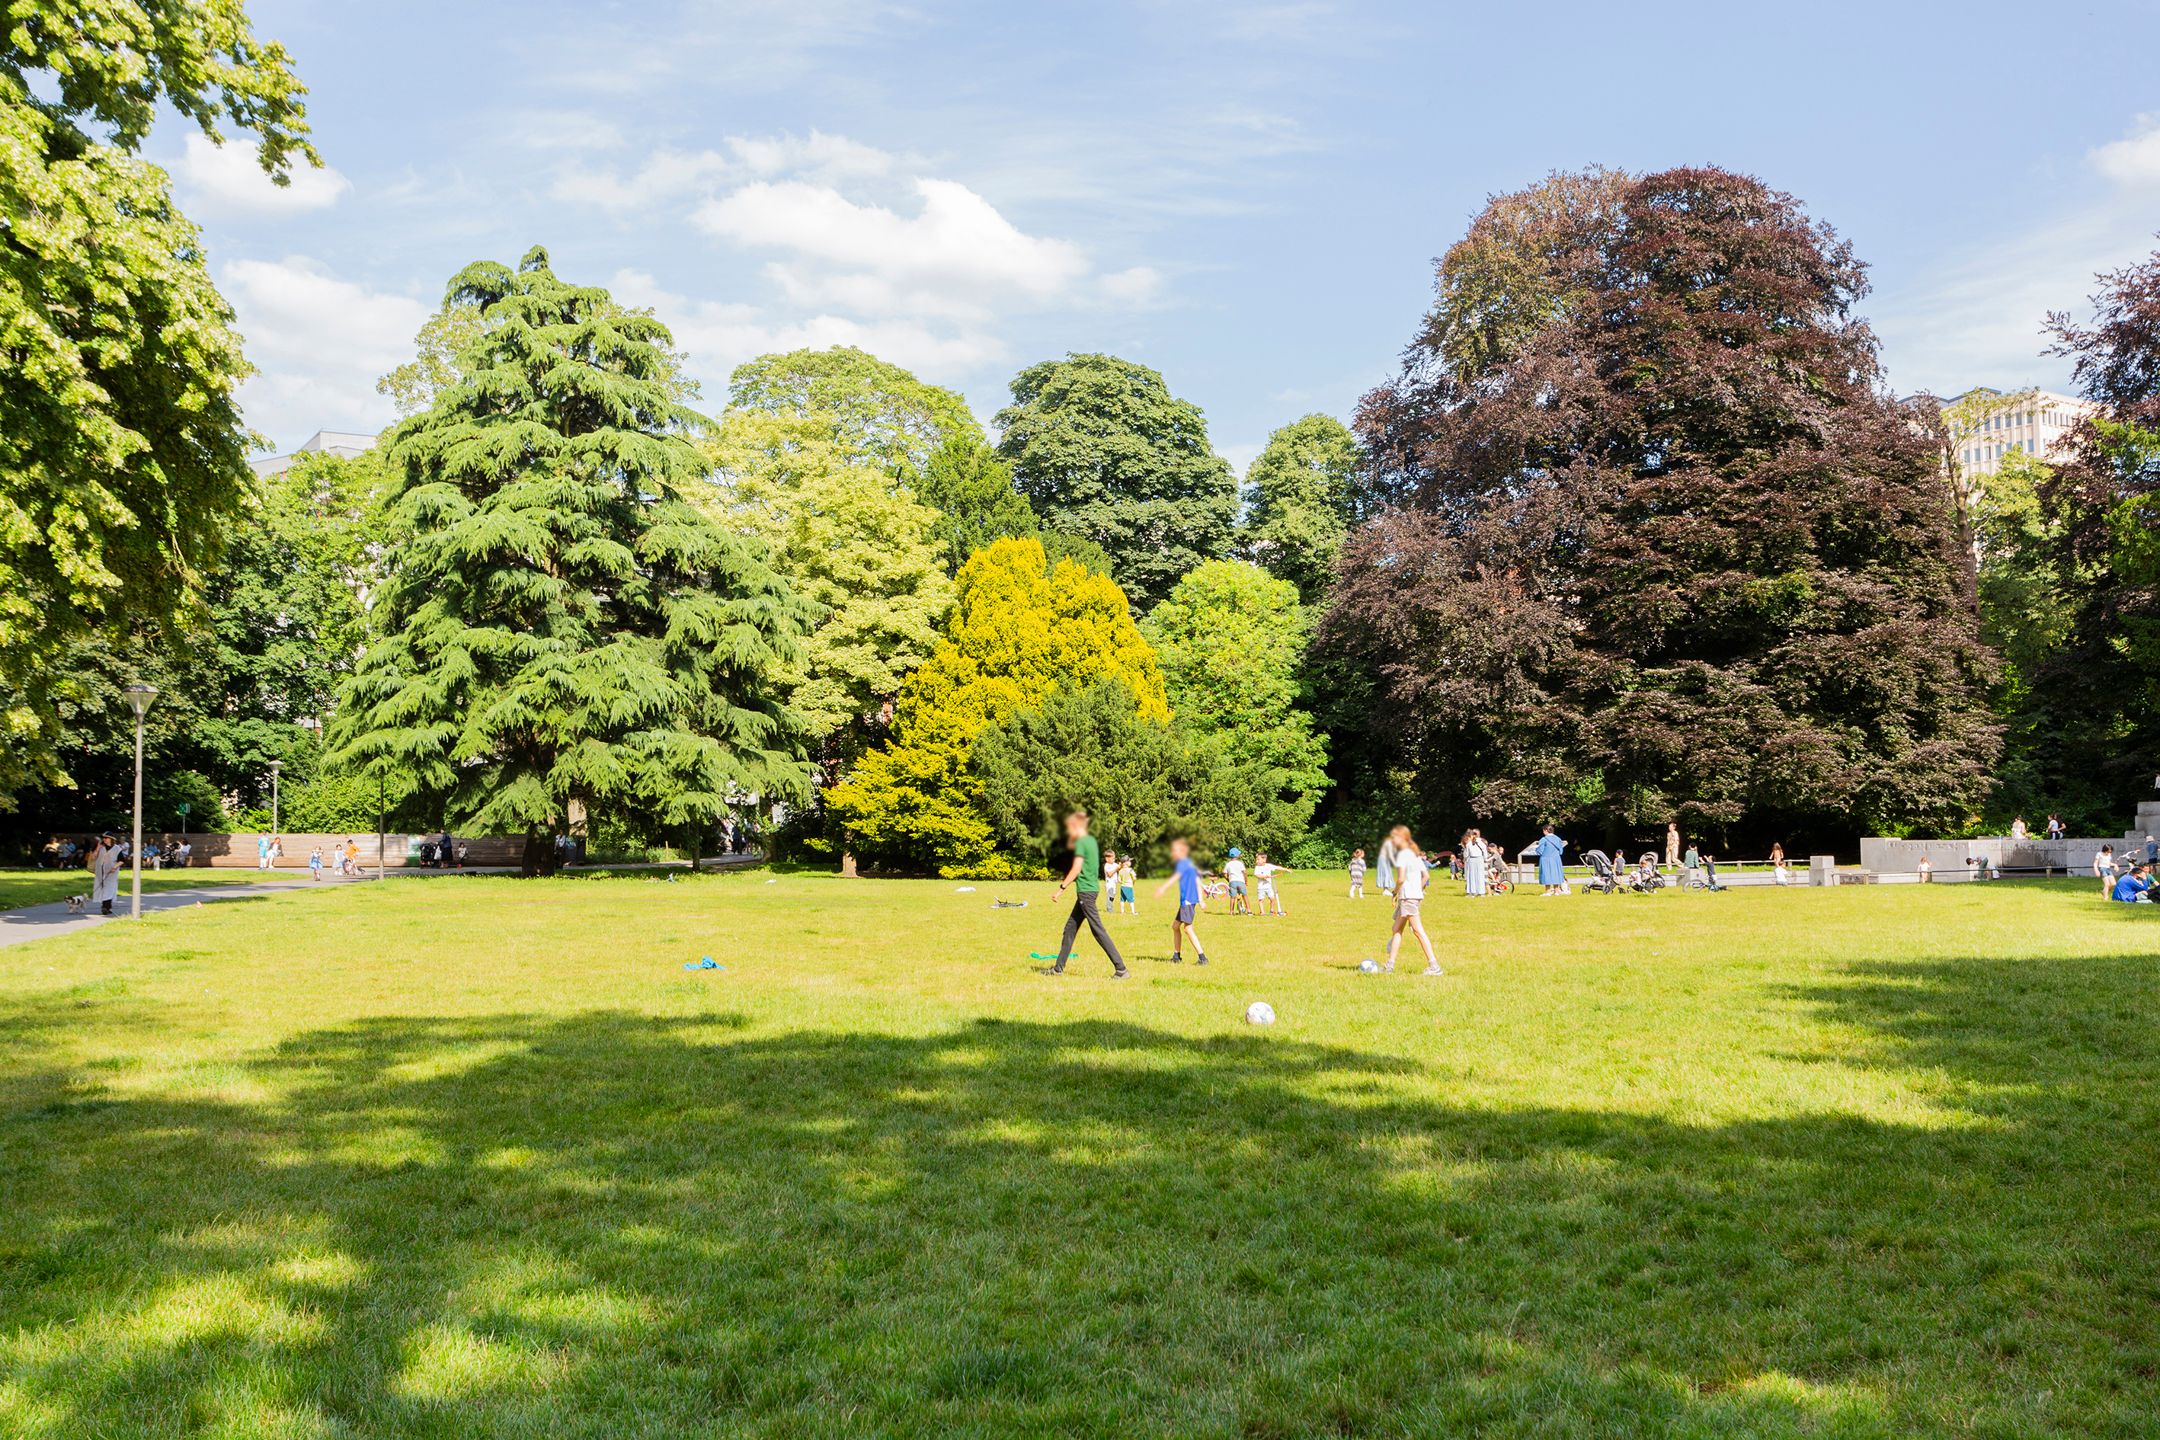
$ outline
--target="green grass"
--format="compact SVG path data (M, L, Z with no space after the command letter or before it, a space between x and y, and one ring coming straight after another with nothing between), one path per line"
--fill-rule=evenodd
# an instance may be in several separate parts
M93 883L88 869L53 870L0 868L0 910L51 903L75 894L88 894ZM218 883L247 883L274 877L251 870L202 868L179 871L157 871L146 869L143 873L144 893ZM124 867L119 879L122 903L130 894L131 872ZM277 879L305 878L306 870L304 864L297 873L287 868L274 873Z
M1137 974L1117 984L1091 949L1054 981L1023 958L1056 942L1047 886L997 886L1034 906L993 912L992 888L749 874L697 879L409 880L190 911L0 951L0 1435L38 1437L1082 1435L1086 1436L2151 1436L2160 1406L2159 914L2103 905L2087 885L1941 886L1427 903L1446 978L1357 974L1384 938L1385 901L1347 902L1317 876L1291 883L1289 921L1204 919L1209 969L1163 963L1162 908L1118 924ZM1241 1022L1256 997L1282 1016L1266 1031Z

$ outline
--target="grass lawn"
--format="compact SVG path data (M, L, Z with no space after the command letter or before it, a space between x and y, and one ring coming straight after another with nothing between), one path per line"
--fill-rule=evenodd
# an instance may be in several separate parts
M92 876L86 868L51 870L23 868L0 868L0 911L54 902L75 894L88 894L92 886ZM253 870L197 868L157 872L146 868L143 873L144 893L216 883L244 883L273 877ZM131 873L125 866L120 873L120 901L125 902L130 893ZM289 868L275 872L279 879L305 878L304 864L296 873Z
M1035 974L1026 953L1056 946L1048 889L747 874L695 879L411 879L183 912L0 951L0 1435L29 1437L1166 1436L2152 1436L2160 1402L2160 918L2068 882L1426 902L1446 977L1360 975L1389 913L1314 876L1289 882L1289 920L1203 919L1211 966L1166 964L1162 905L1117 923L1136 974L1120 984L1089 948L1061 980ZM1282 1016L1264 1031L1241 1020L1258 997ZM1033 907L991 910L993 887Z

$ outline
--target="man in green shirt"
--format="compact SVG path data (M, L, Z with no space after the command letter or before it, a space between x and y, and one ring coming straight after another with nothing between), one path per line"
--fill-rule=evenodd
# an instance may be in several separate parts
M1061 948L1050 975L1062 975L1083 920L1114 966L1114 978L1127 978L1128 970L1102 919L1098 907L1101 888L1101 855L1098 841L1088 833L1089 817L1085 811L1076 811L1065 818L1066 837L1073 850L1072 866L1056 892L1060 900L1068 886L1075 890L1076 902L1065 924Z

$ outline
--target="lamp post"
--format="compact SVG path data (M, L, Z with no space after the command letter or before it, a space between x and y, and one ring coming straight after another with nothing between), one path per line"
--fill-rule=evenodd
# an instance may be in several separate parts
M154 687L138 682L127 687L125 692L136 717L132 836L131 850L132 888L130 914L132 919L140 919L141 909L142 798L145 714L158 693Z
M282 765L282 760L272 759L269 764L273 785L273 812L271 832L273 839L279 834L279 776Z

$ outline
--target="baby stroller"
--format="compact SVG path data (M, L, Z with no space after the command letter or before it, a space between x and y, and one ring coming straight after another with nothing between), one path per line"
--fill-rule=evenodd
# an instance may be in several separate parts
M1584 857L1592 867L1593 877L1586 887L1586 891L1610 895L1621 893L1624 887L1611 857L1602 850L1593 849L1586 851Z
M1644 864L1628 872L1625 882L1636 893L1649 894L1663 888L1667 882L1664 876L1655 866L1654 858L1646 853L1644 857Z

